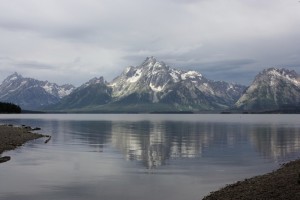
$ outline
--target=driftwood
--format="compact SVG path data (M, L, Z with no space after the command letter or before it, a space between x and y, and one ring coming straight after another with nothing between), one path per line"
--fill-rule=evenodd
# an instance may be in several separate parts
M45 136L49 138L44 142L45 144L49 142L51 140L51 136Z

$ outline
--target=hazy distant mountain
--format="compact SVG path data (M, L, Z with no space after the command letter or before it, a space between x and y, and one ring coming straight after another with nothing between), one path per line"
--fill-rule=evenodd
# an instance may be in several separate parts
M145 60L141 65L134 67L127 67L120 76L116 77L112 82L108 83L104 81L102 77L99 79L94 79L78 88L68 96L62 99L61 103L54 106L53 109L64 110L72 109L74 111L82 111L133 112L178 111L189 111L208 110L223 109L228 108L234 104L242 94L246 87L241 85L209 80L202 76L199 72L193 71L184 71L175 69L168 66L163 62L159 62L155 58L151 57Z
M295 71L291 71L286 69L269 68L269 69L264 70L255 77L255 79L251 85L237 102L236 107L243 110L255 110L259 111L287 109L300 109L300 77Z
M42 106L54 104L60 101L60 99L68 95L73 91L75 87L71 85L66 85L58 86L57 84L46 81L40 81L35 79L22 77L19 73L14 73L5 79L0 86L0 101L5 102L10 102L19 105L23 109L37 109Z
M96 106L106 104L111 102L111 96L112 90L111 88L107 86L107 83L102 76L101 78L94 78L77 88L69 95L62 99L59 104L52 106L49 107L49 109L62 110L69 110L76 109L89 108L93 109Z

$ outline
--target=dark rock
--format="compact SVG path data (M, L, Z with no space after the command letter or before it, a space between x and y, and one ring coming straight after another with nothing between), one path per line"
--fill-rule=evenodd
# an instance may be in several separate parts
M3 156L5 157L0 157L0 163L3 163L8 161L12 158L9 156Z
M28 126L23 127L27 130L31 130L33 129L29 126Z

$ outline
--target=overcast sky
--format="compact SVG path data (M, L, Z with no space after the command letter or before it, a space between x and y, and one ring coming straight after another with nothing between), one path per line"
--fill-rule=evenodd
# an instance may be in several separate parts
M130 65L136 66L143 62L147 56L153 56L173 67L187 70L192 69L200 72L209 79L222 80L244 84L250 84L256 74L264 68L273 67L294 69L300 74L300 2L296 0L25 0L0 0L0 81L15 71L25 76L60 83L71 83L77 86L96 76L103 76L109 82L125 68Z

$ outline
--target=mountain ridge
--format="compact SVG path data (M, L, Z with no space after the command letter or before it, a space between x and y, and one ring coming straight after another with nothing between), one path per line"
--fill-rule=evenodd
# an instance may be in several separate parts
M133 110L140 112L165 112L178 111L182 112L187 111L210 110L230 108L229 107L234 104L246 87L241 85L218 81L214 81L207 79L200 73L196 71L186 71L173 68L160 61L158 61L153 57L147 57L139 66L130 66L124 69L122 73L110 82L103 81L102 93L108 95L106 99L108 100L110 95L110 101L104 103L100 102L92 108L90 104L79 103L83 101L79 98L76 104L78 108L68 106L67 100L63 99L64 107L58 104L50 108L55 110L65 108L65 110L71 109L74 111L85 110L97 110L103 112L107 112L117 110L121 112L130 112ZM73 92L71 96L77 93L82 94L76 96L85 96L88 91L84 92L85 83Z

